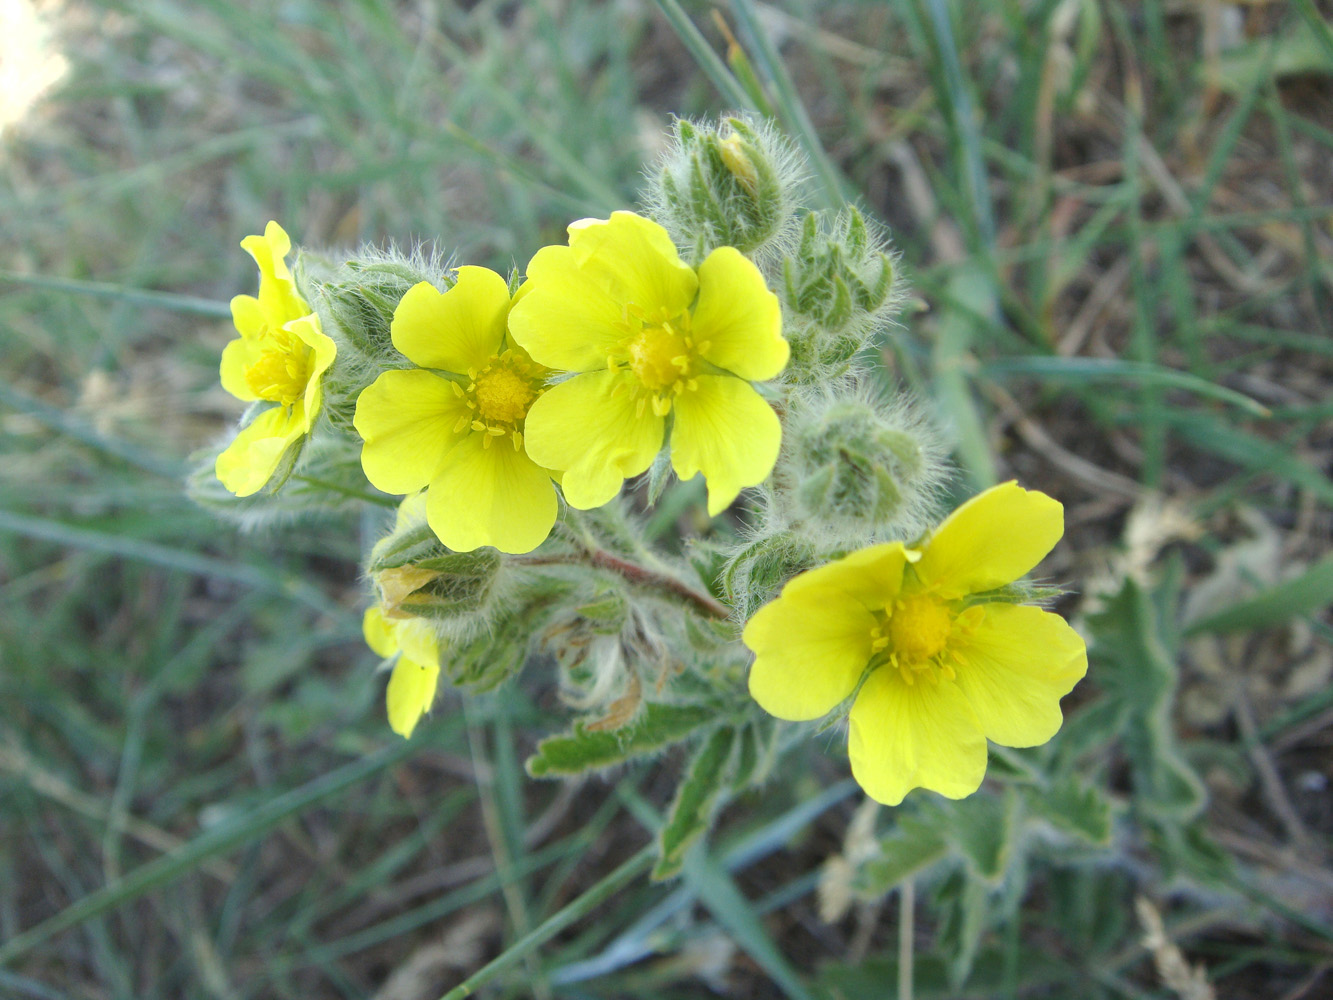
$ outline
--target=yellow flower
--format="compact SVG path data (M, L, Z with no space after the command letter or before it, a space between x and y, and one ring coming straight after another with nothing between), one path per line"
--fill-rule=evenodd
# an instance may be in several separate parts
M567 502L584 510L609 502L626 479L647 470L663 445L670 413L671 464L683 480L702 472L707 483L709 514L720 514L744 487L760 484L772 471L782 434L777 415L749 383L777 376L788 360L789 348L781 333L781 308L756 267L733 247L717 248L696 271L683 263L664 228L629 212L616 212L607 220L586 219L568 226L569 245L543 247L533 258L509 319L512 336L539 362L555 370L581 373L552 387L530 408L527 446L535 461L563 472L561 483Z
M551 475L525 452L524 425L529 408L545 389L546 372L505 337L510 298L505 278L483 267L458 267L457 283L443 294L427 281L415 285L402 297L391 323L391 337L396 348L419 368L384 372L358 397L354 423L363 440L362 465L368 480L381 491L403 495L427 488L427 521L446 547L467 552L487 544L509 553L525 553L539 546L553 527L558 507Z
M240 244L255 260L260 270L258 297L239 295L230 301L234 324L240 336L225 347L219 368L223 388L244 402L264 401L274 404L257 415L218 457L215 467L217 477L230 492L243 497L257 493L272 478L288 449L310 432L321 405L321 379L336 355L336 343L321 331L319 318L297 292L284 259L291 246L289 236L275 221L268 222L263 236L251 235Z
M396 657L386 692L387 713L391 728L405 738L410 737L421 716L430 709L436 694L440 669L439 641L430 621L412 616L388 616L380 605L367 609L363 618L363 632L367 645L377 654L387 659Z
M1061 726L1060 700L1086 674L1085 643L1062 618L1039 608L985 600L984 595L1025 575L1048 553L1063 533L1062 505L1042 493L1025 491L1012 482L989 489L955 511L919 549L896 542L872 546L791 579L777 599L757 611L744 629L744 643L757 654L748 682L751 694L767 712L785 720L820 718L854 693L869 668L850 713L849 755L855 780L878 802L896 806L913 787L930 788L950 798L963 798L978 789L987 765L987 739L1006 747L1028 747L1047 742Z

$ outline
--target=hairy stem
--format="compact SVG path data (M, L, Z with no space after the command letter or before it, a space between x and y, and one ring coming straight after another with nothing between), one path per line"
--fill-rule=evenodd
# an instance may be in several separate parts
M675 577L646 567L615 555L603 549L588 545L583 556L565 555L518 557L514 562L530 566L586 563L598 568L611 570L632 583L668 592L683 599L711 617L726 619L731 615L730 609L709 595L697 590Z

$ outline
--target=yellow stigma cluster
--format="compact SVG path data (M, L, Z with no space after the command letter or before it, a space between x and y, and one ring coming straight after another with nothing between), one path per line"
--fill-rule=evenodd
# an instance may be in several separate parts
M303 341L284 330L265 330L264 341L267 345L256 361L245 369L245 382L258 398L274 402L290 407L304 395L310 378L312 351Z
M495 356L482 368L469 370L467 387L457 382L451 382L455 393L466 401L470 413L459 418L454 429L459 433L468 428L487 434L483 444L488 448L492 437L510 437L516 450L523 450L522 423L531 405L544 390L541 380L537 378L533 367L514 351L508 350Z
M630 334L623 347L624 358L611 357L607 366L614 371L622 364L626 365L646 391L641 394L636 406L636 416L642 416L649 403L655 415L664 417L670 412L673 398L683 392L697 390L700 354L708 348L707 342L697 342L691 330L691 314L687 312L650 323L640 310L631 305L626 310L625 327Z
M924 672L930 683L938 683L941 676L953 680L956 672L943 655L954 632L973 628L981 616L980 608L970 609L958 615L945 603L934 596L919 594L896 600L886 607L883 620L871 630L872 650L876 653L887 651L887 662L897 670L904 682L910 685L915 683L915 674Z

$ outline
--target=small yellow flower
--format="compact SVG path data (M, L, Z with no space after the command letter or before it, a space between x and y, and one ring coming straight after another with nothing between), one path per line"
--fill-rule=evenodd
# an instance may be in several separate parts
M913 787L926 787L950 798L963 798L978 789L987 765L987 739L1006 747L1028 747L1047 742L1063 723L1059 702L1087 672L1085 643L1061 617L1038 608L977 598L1024 576L1048 553L1063 533L1062 506L1051 498L1009 482L986 491L956 510L919 549L896 542L872 546L791 579L777 599L757 611L745 628L743 641L757 655L748 681L751 694L768 713L786 720L820 718L851 695L868 670L850 713L849 755L855 780L876 801L896 806Z
M526 553L541 544L552 528L559 509L550 473L531 459L525 448L525 419L531 406L543 393L548 372L508 340L505 327L511 301L504 277L483 267L460 266L456 284L443 294L427 281L415 285L401 299L390 326L393 343L418 369L385 371L358 397L354 423L363 440L362 465L369 482L386 493L407 494L425 488L427 521L446 547L463 552L489 545L510 553Z
M440 669L440 655L439 642L434 628L428 620L411 616L388 616L379 605L367 609L363 618L363 635L368 646L377 654L387 659L396 657L386 692L387 713L391 729L405 738L409 738L422 715L430 709L436 694Z
M227 345L222 354L220 376L224 389L246 402L264 401L274 405L259 413L218 457L215 468L217 477L230 492L243 497L257 493L272 478L288 449L310 432L321 405L321 379L335 358L336 343L322 332L318 317L297 292L284 258L291 248L289 236L275 221L268 222L263 236L251 235L240 244L255 260L260 270L258 297L239 295L230 301L234 324L240 336Z
M565 500L580 510L600 506L616 495L625 479L647 471L663 444L671 414L671 464L683 480L702 472L707 483L709 514L720 514L744 487L760 484L773 470L782 434L777 415L749 383L777 376L787 362L789 349L781 334L781 308L756 267L733 247L717 248L696 271L683 263L664 228L629 212L616 212L607 220L586 219L568 226L569 246L545 246L533 258L509 319L512 336L539 362L555 370L580 373L551 387L531 408L528 419L528 450L536 462L561 471Z

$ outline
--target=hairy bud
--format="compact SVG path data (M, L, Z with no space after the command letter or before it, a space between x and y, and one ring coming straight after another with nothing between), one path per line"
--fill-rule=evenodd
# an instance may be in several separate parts
M936 492L947 473L942 451L930 426L901 405L887 407L862 393L848 396L830 394L794 408L787 425L782 456L774 473L775 503L790 525L818 537L822 548L864 544L870 538L911 538L926 526Z
M324 407L331 422L341 430L354 434L352 423L357 397L379 374L388 369L408 367L409 363L394 347L391 336L392 316L404 294L418 282L427 281L446 291L454 282L452 263L432 247L423 245L411 253L367 247L337 268L303 269L304 255L298 259L297 280L307 285L309 298L319 313L323 329L338 343L338 354L324 381Z
M726 596L741 618L748 618L762 605L777 596L785 582L804 570L811 568L819 561L814 543L803 535L790 531L780 531L760 538L741 548L726 562L720 578Z
M420 494L403 501L394 530L373 548L366 567L375 586L386 618L414 616L452 625L455 631L472 631L488 618L494 601L497 580L503 567L503 557L496 549L484 548L464 553L451 551L440 542L425 520L424 494Z
M876 329L888 322L896 305L894 259L885 241L869 226L857 209L848 207L831 218L822 213L806 214L798 249L782 260L782 278L778 286L787 319L786 335L792 347L792 359L784 378L797 383L820 384L847 371L855 355L866 346Z
M799 156L785 139L766 125L746 117L728 117L715 124L695 123L682 119L675 121L672 147L663 158L644 196L650 213L697 264L718 246L733 246L749 256L778 252L791 237L792 221L796 205L794 195L805 174Z

